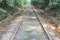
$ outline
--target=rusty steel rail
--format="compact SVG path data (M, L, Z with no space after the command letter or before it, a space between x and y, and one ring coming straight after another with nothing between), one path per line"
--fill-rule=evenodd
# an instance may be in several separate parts
M52 40L48 33L41 22L38 16L34 10L33 11L33 12L41 26L48 39L48 40ZM14 40L15 39L15 35L16 35L20 27L21 26L18 26L16 29L14 34L10 40ZM23 19L22 22L19 24L18 25L22 25Z
M41 20L39 18L38 13L37 15L34 9L33 10L33 11L35 15L37 18L37 19L39 22L42 28L46 34L46 35L48 39L48 40L52 40L52 39L46 30L41 22Z

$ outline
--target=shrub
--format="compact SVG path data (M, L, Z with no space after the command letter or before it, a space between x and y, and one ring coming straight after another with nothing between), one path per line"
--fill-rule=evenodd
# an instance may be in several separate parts
M45 9L46 6L45 1L46 0L32 0L32 4L42 9Z
M50 2L52 3L48 3L50 4L48 5L50 9L56 9L60 7L59 3L55 2Z
M0 8L0 21L6 18L7 16L4 11L4 10Z
M7 2L7 6L15 7L15 3L14 5L15 1L16 0L6 0Z

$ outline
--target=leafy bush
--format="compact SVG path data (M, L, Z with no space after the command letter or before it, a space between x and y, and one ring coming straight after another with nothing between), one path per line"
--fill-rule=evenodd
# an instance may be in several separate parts
M3 2L5 1L4 0L0 0L0 7L6 6L3 4L7 4Z
M48 5L50 9L56 9L60 7L60 4L56 2L50 2L52 3L48 3L50 4Z
M7 16L5 12L3 12L4 10L0 8L0 21L6 18Z
M2 3L2 0L0 0L0 3Z
M28 2L28 0L15 0L15 5L18 6L22 7L23 6L27 4Z
M18 14L19 10L16 8L21 7L27 4L28 4L28 0L0 0L0 21L6 18L6 17L10 17L7 15L12 15L13 16L17 14Z
M7 5L12 7L16 6L14 5L15 1L16 0L5 0L7 1Z
M39 8L44 9L45 9L46 6L45 1L46 0L32 0L32 2L31 3Z

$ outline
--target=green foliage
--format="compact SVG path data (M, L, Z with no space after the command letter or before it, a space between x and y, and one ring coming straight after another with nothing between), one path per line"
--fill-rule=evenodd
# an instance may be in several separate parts
M0 0L0 20L2 20L6 18L8 14L13 15L17 14L18 13L18 9L15 7L21 7L27 4L28 4L28 0Z
M27 4L28 2L28 0L16 0L15 3L16 6L20 6L21 7Z
M49 3L45 3L45 0L32 0L31 3L36 6L43 9L47 6L45 5ZM47 0L47 1L48 1L49 0Z
M48 5L49 9L53 10L56 9L60 9L60 0L52 0Z
M51 9L59 9L60 7L60 0L32 0L31 4L32 3L34 5L39 7L40 8L46 8L47 6Z
M50 9L56 9L60 7L60 5L56 2L50 2L52 3L48 3L50 4L48 5Z
M0 7L3 7L4 5L4 1L2 0L0 0ZM6 3L5 2L5 4L6 4Z
M16 0L15 4L16 2L16 6L22 6L22 1L20 0Z
M14 6L15 0L6 0L8 6L14 7L15 5Z
M4 5L4 7L7 6L13 7L20 6L20 7L27 4L28 2L28 0L0 0L0 6Z
M2 1L3 0L0 0L0 4Z
M0 8L0 21L6 18L7 16L3 9Z

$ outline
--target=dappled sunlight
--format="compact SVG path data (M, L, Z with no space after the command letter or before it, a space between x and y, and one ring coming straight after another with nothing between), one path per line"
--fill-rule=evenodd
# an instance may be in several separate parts
M54 40L60 40L60 38L54 38Z
M52 32L49 32L49 34L50 34L54 36L56 35Z
M44 37L42 36L44 35L39 35L41 34L40 31L42 32L42 30L39 30L41 29L37 26L38 27L32 27L32 26L28 28L27 27L26 32L23 38L21 39L24 40L36 40Z
M36 17L31 17L34 19L36 19Z
M32 24L30 25L25 26L28 28L26 29L27 31L32 30L36 30L34 31L38 30L41 30L41 27L37 25L38 26L36 26Z
M36 19L36 17L32 17L31 15L31 17L27 16L24 16L27 18Z
M17 22L23 20L23 17L25 16L22 16L18 17L15 21Z
M60 34L56 34L58 33L54 31L56 30L51 29L51 25L47 22L42 20L44 20L45 19L40 20L44 22L42 22L44 28L45 28L48 34L51 38L51 39L55 40L59 40L60 38L59 36L56 36Z
M54 30L50 31L49 29L49 34L53 40L60 40L60 37L58 33L53 31Z
M45 26L43 27L45 27L47 32L49 33L50 37L54 40L60 40L60 36L59 35L55 30L54 28L54 30L50 28L52 26L48 24L44 24Z
M60 2L59 0L0 0L0 25L2 24L2 26L0 26L0 35L0 40L50 40L48 39L55 40L60 40L60 25L59 21L60 13L60 4L59 6Z
M32 27L30 27L29 25L29 29L25 29L28 30L33 30L37 28L35 27L30 26Z

